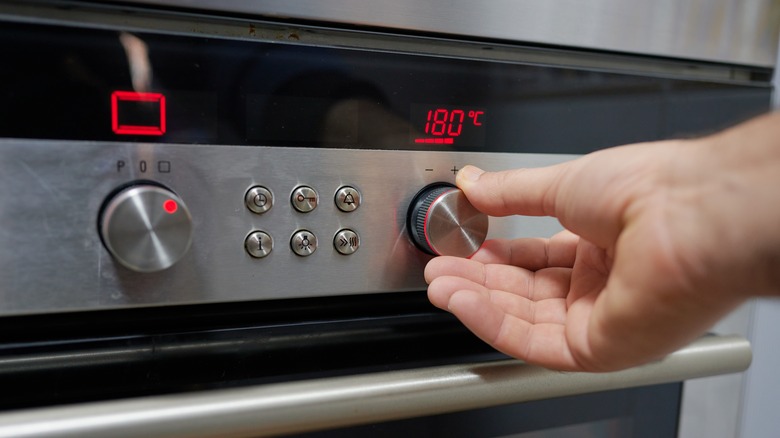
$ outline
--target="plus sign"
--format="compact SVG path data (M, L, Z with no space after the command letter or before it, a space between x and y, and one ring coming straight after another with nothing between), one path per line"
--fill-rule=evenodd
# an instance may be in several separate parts
M452 169L450 169L453 173L454 175L458 173L457 172L461 169L459 169L454 165Z

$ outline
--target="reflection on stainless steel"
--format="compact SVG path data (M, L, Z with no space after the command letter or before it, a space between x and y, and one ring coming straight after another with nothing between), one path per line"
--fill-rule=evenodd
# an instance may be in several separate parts
M148 92L151 88L153 77L152 67L148 55L148 47L141 39L136 36L126 32L120 32L119 39L125 51L130 69L130 74L133 86L133 90L137 92Z
M292 349L300 349L305 345L316 344L317 348L334 349L346 343L363 341L382 342L391 339L399 339L411 342L391 326L378 326L343 329L322 326L314 333L308 332L267 335L258 331L236 337L224 336L213 332L202 339L194 339L179 335L169 339L161 338L150 340L135 339L132 346L105 346L112 341L101 341L97 340L72 343L61 343L58 351L16 353L10 354L5 351L0 356L0 377L8 377L24 373L56 373L71 369L112 365L129 365L146 361L161 361L197 356L217 356L240 351L245 355L267 353L276 354L280 351ZM116 341L121 344L127 338Z
M253 1L177 0L131 0L135 3L158 4L199 9L238 12L284 19L289 18L346 23L397 29L429 32L554 45L772 67L777 56L778 30L780 23L780 3L772 0L672 0L648 1L603 0L584 2L569 0L549 0L542 2L520 2L512 0L498 0L487 3L464 0L441 0L422 2L404 0L391 2L351 0L322 2L314 0L291 2L284 0Z
M599 391L657 384L744 370L751 362L750 344L740 337L705 337L657 362L624 371L598 374L555 372L513 361L458 365L335 378L199 393L154 397L26 411L0 415L0 437L100 437L104 436L155 437L255 436L291 433L427 415Z
M140 347L138 348L116 348L91 351L77 350L60 353L52 353L28 355L4 356L0 361L0 375L9 376L20 373L41 372L59 372L88 365L95 366L114 364L130 364L150 356L154 351L152 347Z

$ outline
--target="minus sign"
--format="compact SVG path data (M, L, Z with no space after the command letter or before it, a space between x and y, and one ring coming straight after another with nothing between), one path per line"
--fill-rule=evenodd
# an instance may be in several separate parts
M424 171L431 172L435 169L430 168L426 168L428 169L424 169L426 170Z

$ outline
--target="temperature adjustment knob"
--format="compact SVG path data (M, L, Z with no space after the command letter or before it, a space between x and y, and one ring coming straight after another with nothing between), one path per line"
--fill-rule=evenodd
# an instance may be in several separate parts
M410 206L408 218L408 229L415 244L425 252L436 255L446 255L464 257L469 257L477 251L486 238L488 227L488 216L480 212L470 204L465 195L461 190L451 185L442 183L429 186L416 195Z
M129 269L140 272L152 272L164 270L172 266L184 256L190 247L192 234L192 219L187 207L179 197L169 190L152 184L143 184L128 187L118 192L105 203L100 218L99 228L104 245L115 259Z

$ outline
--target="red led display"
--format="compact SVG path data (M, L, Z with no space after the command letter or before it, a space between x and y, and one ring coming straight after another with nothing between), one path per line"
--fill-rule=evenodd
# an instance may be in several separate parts
M131 91L114 91L111 96L112 129L115 134L124 135L140 135L161 136L166 132L166 111L165 96L160 93L139 92Z
M473 146L480 146L484 134L480 128L484 125L485 111L480 109L457 107L412 105L412 119L418 130L416 135L413 135L413 142L419 144L443 144L468 143ZM425 135L420 136L420 131Z

